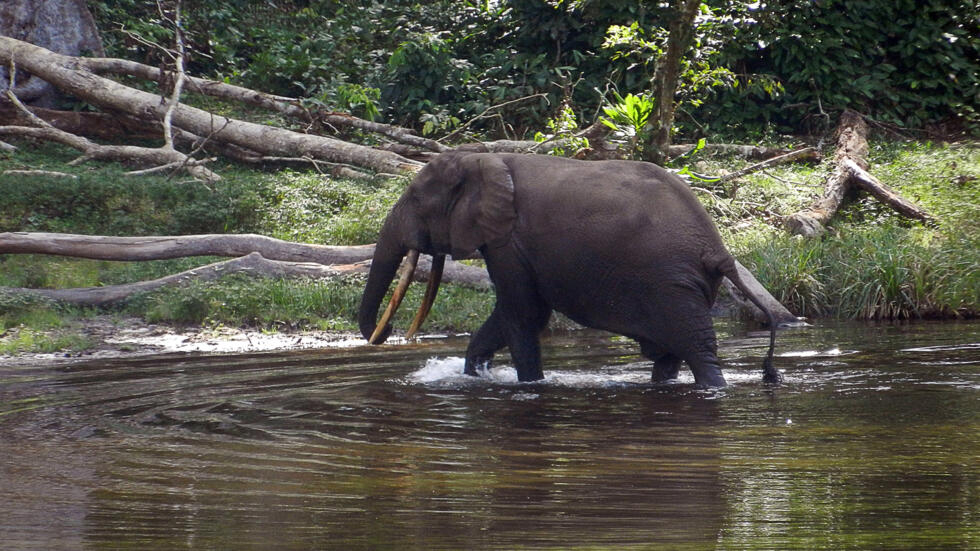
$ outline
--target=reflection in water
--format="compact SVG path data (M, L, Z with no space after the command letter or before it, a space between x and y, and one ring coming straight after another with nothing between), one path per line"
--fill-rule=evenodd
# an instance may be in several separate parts
M477 379L461 376L463 339L412 345L221 357L179 356L70 364L59 368L0 367L0 537L5 549L152 548L415 549L546 548L837 549L841 548L966 549L980 547L977 455L980 450L980 324L826 325L781 334L778 363L788 382L774 391L763 387L758 367L767 341L762 338L731 337L720 343L730 387L720 391L697 391L688 372L668 388L649 385L649 367L630 344L593 331L556 335L547 341L546 381L522 385L506 366Z

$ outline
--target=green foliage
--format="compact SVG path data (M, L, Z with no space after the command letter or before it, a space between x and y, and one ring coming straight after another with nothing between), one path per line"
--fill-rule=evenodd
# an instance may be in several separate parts
M980 93L980 4L960 0L828 2L794 1L770 3L747 15L755 22L740 27L738 36L725 49L727 61L747 74L768 74L778 78L786 90L779 102L760 97L752 90L739 90L723 97L716 107L705 112L735 122L763 119L798 128L804 120L824 112L850 107L882 120L914 128L955 115L976 122ZM824 126L830 121L813 119ZM745 110L733 115L731 109Z
M569 104L579 121L592 121L611 90L640 96L648 91L656 62L662 55L672 11L669 4L614 0L603 2L547 2L524 0L496 2L303 0L268 2L184 0L184 12L191 51L189 71L280 94L302 97L328 107L415 127L427 134L446 133L494 105L540 93L546 96L505 106L497 116L482 118L470 128L512 137L540 131ZM704 3L696 24L693 49L684 58L678 99L681 107L677 123L681 131L693 135L825 130L836 111L848 106L881 120L916 129L955 116L977 124L980 78L980 6L960 0L868 0L857 2L794 0L784 2L750 3L713 0ZM160 65L160 54L133 35L166 45L172 37L153 0L100 0L91 3L110 54Z
M395 179L381 183L347 180L334 180L318 174L286 171L280 174L272 189L270 200L259 212L265 221L262 232L286 240L337 245L351 245L373 243L387 214L407 183L405 179Z
M562 140L561 145L556 146L549 150L550 155L571 157L581 150L589 147L588 138L576 137L575 133L580 129L573 111L567 104L556 117L547 121L547 128L551 131L550 135L539 132L535 134L534 140L540 143L552 140Z
M742 258L746 265L773 294L793 311L806 316L832 315L854 319L904 319L928 317L976 316L980 305L980 273L976 270L980 240L975 235L958 232L937 235L925 230L888 224L869 230L846 226L837 229L841 235L813 241L783 235L761 243Z
M66 351L71 352L83 351L92 347L94 343L90 337L77 333L63 333L43 331L28 327L19 326L10 329L0 335L0 355L23 353L49 353Z
M649 133L647 123L654 110L654 99L648 95L639 95L627 94L624 98L614 91L615 103L602 107L606 117L600 119L603 124L613 130L609 141L623 143L626 151L632 156L637 157L642 154L642 145L648 141L646 138Z

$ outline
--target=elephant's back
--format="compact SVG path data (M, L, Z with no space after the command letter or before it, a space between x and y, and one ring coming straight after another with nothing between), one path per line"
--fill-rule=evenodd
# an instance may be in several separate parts
M706 270L705 259L726 253L713 222L685 184L672 174L646 162L521 162L513 174L518 217L513 239L536 274L539 288L552 306L586 325L622 332L622 328L609 326L602 320L620 320L624 311L639 309L626 317L641 316L651 308L661 307L657 301L677 293L667 289L685 289L710 298L719 276Z
M620 257L624 251L632 251L647 256L668 254L677 260L686 255L692 260L701 258L706 247L714 249L721 244L712 220L691 191L677 176L655 165L629 161L582 161L535 156L534 162L518 163L512 168L518 217L515 228L518 235L534 240L540 248L557 247L567 254L567 247L586 251L598 259Z

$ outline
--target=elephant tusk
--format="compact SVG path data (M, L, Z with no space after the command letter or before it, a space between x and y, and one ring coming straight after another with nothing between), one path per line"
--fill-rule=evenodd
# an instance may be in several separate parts
M408 252L405 263L400 270L399 281L394 291L387 307L381 318L377 324L369 340L369 344L380 344L382 336L392 317L398 308L412 279L419 257L419 251L413 249Z
M437 294L441 280L445 263L445 255L438 254L433 256L427 289L421 304L411 325L406 334L405 338L410 339L414 336L426 318L430 311Z

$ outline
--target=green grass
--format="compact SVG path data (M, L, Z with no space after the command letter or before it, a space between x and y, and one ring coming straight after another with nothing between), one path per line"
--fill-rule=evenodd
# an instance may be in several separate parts
M12 295L0 292L0 354L11 354L23 352L46 353L60 351L81 351L90 348L93 344L92 340L72 328L69 321L86 317L89 312L76 308L60 306L46 299L21 295Z
M183 287L163 289L130 300L125 310L154 323L205 324L221 324L235 326L255 326L272 329L311 328L315 329L357 331L357 312L364 285L364 277L353 276L327 281L296 279L280 279L258 278L237 274L223 279L218 284L195 282ZM444 284L425 326L429 330L475 330L488 316L493 304L493 296L491 292ZM421 300L425 285L412 286L395 320L396 327L406 330L416 309Z
M773 295L794 312L809 317L828 315L854 319L896 319L962 317L975 317L980 311L980 234L961 232L946 233L920 228L908 228L890 224L871 228L840 227L841 235L809 241L780 234L765 240L751 240L741 243L739 257Z

